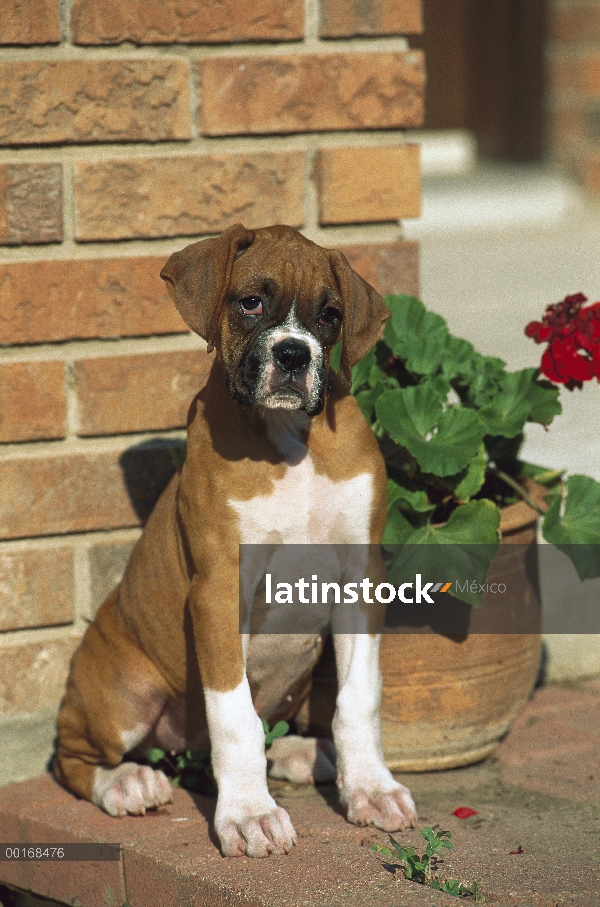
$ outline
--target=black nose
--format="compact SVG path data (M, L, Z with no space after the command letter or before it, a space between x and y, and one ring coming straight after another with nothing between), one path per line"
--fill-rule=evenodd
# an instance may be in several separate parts
M292 339L286 339L276 344L273 348L273 355L276 362L284 372L293 375L306 369L309 365L311 356L309 348L306 343Z

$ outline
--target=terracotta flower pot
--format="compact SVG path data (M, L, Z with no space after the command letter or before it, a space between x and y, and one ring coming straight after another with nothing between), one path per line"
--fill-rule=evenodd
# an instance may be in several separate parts
M494 633L470 632L467 636L450 638L436 634L394 633L382 635L381 664L383 683L382 708L382 737L387 766L396 771L423 771L457 767L479 761L492 752L529 697L538 675L541 653L540 633ZM502 544L491 568L499 581L510 579L507 587L517 592L503 597L502 605L509 613L498 614L498 627L531 625L530 616L540 613L536 578L525 561L525 546L536 543L536 512L522 501L503 509L501 521ZM307 719L304 729L311 733L329 735L334 703L335 669L331 644L330 639L314 674L312 691L304 713ZM470 627L477 629L478 621L498 608L496 595L494 604L484 595L482 611L473 612ZM538 501L543 502L543 489L528 483L527 491Z

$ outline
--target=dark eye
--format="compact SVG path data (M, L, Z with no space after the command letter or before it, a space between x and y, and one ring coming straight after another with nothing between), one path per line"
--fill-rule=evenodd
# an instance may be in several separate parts
M320 325L331 328L337 325L337 323L341 321L342 317L342 313L337 309L331 306L327 306L322 311L319 317L318 322Z
M239 305L241 310L244 315L250 315L254 316L263 314L263 305L262 301L259 297L252 296L240 299Z

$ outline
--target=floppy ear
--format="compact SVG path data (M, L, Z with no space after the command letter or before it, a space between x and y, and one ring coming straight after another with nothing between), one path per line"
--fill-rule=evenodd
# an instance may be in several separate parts
M172 255L160 272L161 278L166 281L171 295L178 310L189 327L207 341L209 353L214 347L215 338L230 282L233 264L237 252L251 245L256 234L239 223L228 228L218 237L197 242Z
M381 335L384 322L391 316L380 295L350 267L344 255L339 250L331 250L329 254L331 267L337 279L343 306L342 335L342 350L339 374L348 390L351 386L352 378L352 368L372 347Z

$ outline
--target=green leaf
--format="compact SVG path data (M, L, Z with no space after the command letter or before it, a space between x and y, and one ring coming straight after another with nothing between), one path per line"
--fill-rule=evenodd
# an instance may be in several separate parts
M275 738L281 737L288 733L290 727L287 721L278 721L271 730L268 724L264 719L261 719L262 724L265 735L265 747L269 748L272 744Z
M447 376L465 404L477 408L486 404L497 395L501 382L506 373L506 362L496 357L484 356L477 352L471 343L461 338L451 337L446 349L444 362L442 368L443 374Z
M342 342L340 339L333 349L330 358L330 367L336 374L339 370L341 361L342 347Z
M404 847L397 842L391 835L387 835L398 856L401 860L407 860L414 856L415 852L413 848L409 847Z
M489 499L475 500L454 509L445 525L439 526L428 524L415 528L396 510L390 514L382 542L390 555L388 570L390 582L399 584L419 573L429 581L450 581L454 578L461 578L461 589L453 584L452 595L477 607L481 605L482 595L479 591L479 585L484 583L491 562L499 547L499 533L500 511ZM404 538L400 538L402 531L406 532ZM469 583L465 589L467 579Z
M420 300L409 296L387 296L385 301L392 314L385 327L384 339L394 354L404 361L408 371L422 375L431 374L441 367L444 360L445 350L450 337L445 321L441 316L427 310Z
M374 347L352 368L352 393L354 394L365 385L370 384L370 374L373 367L377 363L375 349Z
M562 411L562 406L559 400L560 389L548 381L542 380L539 379L533 382L529 396L531 407L529 421L547 425L551 423L556 415L560 415Z
M600 483L589 477L581 475L569 476L566 482L566 494L564 498L558 494L554 496L544 518L542 528L544 538L569 556L573 562L581 580L600 576L600 522L598 518L600 511Z
M165 756L165 752L162 748L154 747L149 749L146 755L147 760L154 764L160 762Z
M447 477L444 479L444 483L453 489L455 497L459 502L466 502L481 490L485 480L487 464L488 462L485 445L482 443L477 453L470 462L467 467L455 476Z
M372 425L376 420L375 411L376 401L385 389L384 385L381 383L375 387L361 390L356 393L355 398L367 422Z
M522 461L519 465L519 471L523 476L534 479L539 484L546 486L551 486L557 483L563 476L566 470L555 470Z
M421 529L416 529L412 525L400 511L396 506L388 512L387 521L382 540L384 545L400 545L410 543L419 543Z
M426 492L422 489L417 489L413 490L405 485L402 481L398 481L388 478L387 486L388 490L388 510L390 510L397 504L400 509L404 512L411 513L420 513L424 514L433 512L435 509L435 505L430 503Z
M506 373L494 398L478 411L485 425L486 434L511 438L521 433L526 422L531 420L549 424L555 415L561 412L561 408L558 399L559 389L546 382L537 382L539 371L533 367L510 373Z
M484 427L477 414L470 410L453 407L443 410L442 400L433 387L428 384L385 391L378 399L375 407L378 420L394 441L404 446L413 454L422 470L442 477L455 474L465 468L478 451L484 434Z
M387 847L385 845L377 844L373 844L369 849L373 851L377 852L381 854L385 857L389 859L395 859L396 855Z

